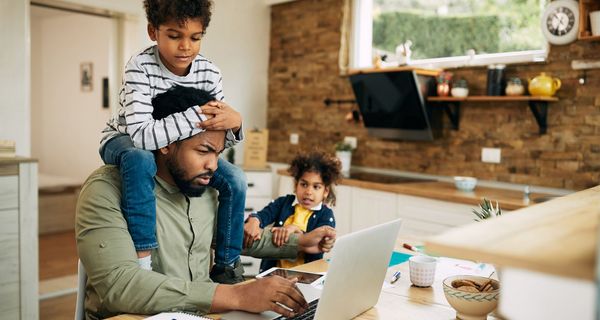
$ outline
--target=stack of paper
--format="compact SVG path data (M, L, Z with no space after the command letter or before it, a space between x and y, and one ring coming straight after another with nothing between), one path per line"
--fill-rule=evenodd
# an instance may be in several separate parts
M16 155L16 150L15 141L7 140L0 140L0 158L14 158Z

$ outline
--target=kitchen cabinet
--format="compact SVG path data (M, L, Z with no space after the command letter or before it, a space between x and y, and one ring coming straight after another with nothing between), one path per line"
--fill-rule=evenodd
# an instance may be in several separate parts
M0 159L0 269L3 273L0 277L0 319L38 319L39 315L38 292L38 209L37 164L33 159L11 158L9 159Z
M408 235L415 235L419 236L439 234L451 228L468 224L474 221L474 215L472 212L473 206L445 201L429 199L420 197L397 194L397 216L403 219L403 223L400 233Z
M336 188L336 204L333 208L336 219L336 229L339 236L398 218L403 218L403 223L399 233L403 235L425 236L439 234L452 228L465 225L474 222L474 215L472 211L476 206L415 196L339 184ZM279 195L293 193L293 179L286 175L280 175Z
M334 213L336 221L336 232L338 236L339 236L352 232L352 203L351 203L353 187L339 185L335 187L336 199L336 205L332 209Z
M397 214L397 195L393 193L360 188L352 188L351 207L352 205L351 224L351 230L356 231L389 221L395 219Z
M272 175L270 169L261 170L258 169L254 170L247 169L245 172L248 186L246 194L245 216L244 219L246 219L250 213L261 210L272 201ZM260 259L247 256L242 256L241 261L244 268L244 276L254 276L259 273Z

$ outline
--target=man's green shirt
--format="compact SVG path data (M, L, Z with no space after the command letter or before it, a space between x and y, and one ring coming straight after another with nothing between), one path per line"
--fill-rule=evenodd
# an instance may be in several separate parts
M95 171L86 181L81 191L77 205L76 228L78 254L87 272L88 278L86 292L86 317L92 319L108 317L122 313L151 314L166 311L183 311L205 313L209 312L217 284L210 281L211 248L216 218L216 193L210 189L201 197L188 197L182 194L178 188L157 177L155 190L157 211L156 223L159 248L152 251L152 271L141 270L138 265L136 252L120 207L121 201L121 180L117 166L104 166ZM258 257L293 258L297 256L297 237L293 235L287 245L277 249L272 243L271 233L267 231L246 253Z

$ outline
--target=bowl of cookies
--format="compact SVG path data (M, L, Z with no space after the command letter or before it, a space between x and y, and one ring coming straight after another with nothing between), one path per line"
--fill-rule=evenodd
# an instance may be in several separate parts
M445 296L448 302L457 312L457 319L468 320L483 320L487 319L487 315L491 312L496 309L500 293L500 286L497 280L484 277L467 275L459 275L446 278L443 282L443 288Z

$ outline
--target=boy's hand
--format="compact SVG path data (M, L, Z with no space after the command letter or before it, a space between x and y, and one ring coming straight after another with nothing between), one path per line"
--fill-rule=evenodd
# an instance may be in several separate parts
M252 246L255 240L260 240L262 232L262 230L260 227L260 220L254 217L250 217L244 225L244 248L248 248Z
M281 247L284 244L289 240L289 235L293 233L288 229L284 227L274 227L270 230L273 234L272 238L273 244L277 246L277 247Z
M197 126L206 130L223 130L232 129L236 134L239 130L242 123L241 114L222 101L211 101L201 107L198 112L206 115L211 119L197 123Z

